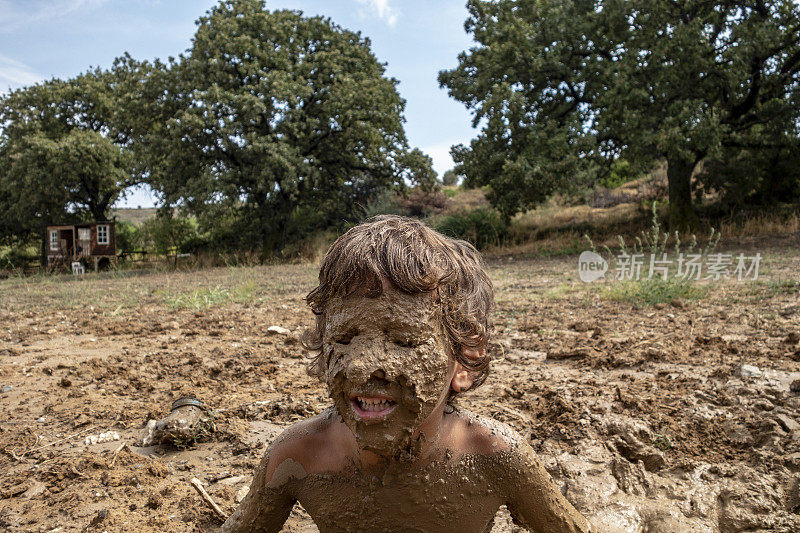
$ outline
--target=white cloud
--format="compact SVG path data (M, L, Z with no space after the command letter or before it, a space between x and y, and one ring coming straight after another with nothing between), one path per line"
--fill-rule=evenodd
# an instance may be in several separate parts
M49 19L56 19L85 8L99 7L109 0L0 0L0 31L8 31L28 26L33 23Z
M398 20L399 12L397 9L389 4L389 0L355 0L360 4L368 6L372 12L378 16L378 18L384 21L390 26L394 26Z
M9 87L13 89L34 84L42 80L44 78L28 66L18 61L0 54L0 93L4 92Z

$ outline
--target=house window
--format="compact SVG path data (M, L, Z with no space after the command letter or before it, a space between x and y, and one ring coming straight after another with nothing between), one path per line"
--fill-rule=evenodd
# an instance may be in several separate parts
M59 251L59 245L58 230L51 230L49 233L50 251Z
M109 245L109 234L108 225L97 225L97 245Z

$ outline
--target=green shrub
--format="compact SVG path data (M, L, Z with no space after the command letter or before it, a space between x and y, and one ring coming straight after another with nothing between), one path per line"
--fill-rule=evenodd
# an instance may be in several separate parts
M403 214L403 210L399 203L399 198L397 194L392 191L387 190L380 193L367 204L364 215L365 219L384 214L393 214L398 215Z
M131 222L125 221L118 221L115 226L115 236L117 252L129 252L141 250L143 246L143 236L140 228Z
M601 185L607 188L615 188L634 180L640 177L641 173L636 171L626 159L616 159L612 164L609 174L601 180Z
M28 266L36 264L40 258L34 247L24 248L26 247L9 247L7 248L0 248L0 270L6 270L11 271L23 269Z
M479 250L491 245L499 245L505 238L507 234L507 225L499 213L492 209L480 208L465 212L449 215L440 219L436 225L436 230L448 236L469 241Z
M141 230L143 235L152 245L156 253L161 254L168 254L182 249L185 244L192 242L198 235L198 231L197 222L193 219L179 216L175 217L167 215L168 216L159 216L145 222Z

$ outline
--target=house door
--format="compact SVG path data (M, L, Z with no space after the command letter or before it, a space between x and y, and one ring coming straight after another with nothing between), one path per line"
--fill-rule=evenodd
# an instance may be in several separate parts
M77 232L78 234L78 246L76 250L76 258L90 257L92 248L91 245L91 232L90 228L78 228Z

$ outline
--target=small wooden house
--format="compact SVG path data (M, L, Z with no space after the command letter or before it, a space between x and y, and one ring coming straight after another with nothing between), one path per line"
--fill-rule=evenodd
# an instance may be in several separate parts
M116 256L115 227L114 220L70 225L61 225L47 226L45 234L46 241L45 245L48 267L55 268L62 266L69 267L73 261L80 261L93 266L95 270L106 268L115 262Z

